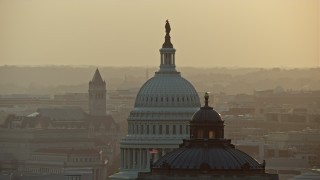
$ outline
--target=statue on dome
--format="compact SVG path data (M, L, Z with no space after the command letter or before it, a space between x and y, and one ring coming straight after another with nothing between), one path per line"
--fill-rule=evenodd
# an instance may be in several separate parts
M165 27L167 36L168 34L169 36L169 34L171 30L171 28L168 20L166 20L166 24Z
M169 34L171 30L171 28L168 20L166 20L166 22L165 26L166 32L165 41L162 47L163 48L173 48L173 46L170 40L170 34Z

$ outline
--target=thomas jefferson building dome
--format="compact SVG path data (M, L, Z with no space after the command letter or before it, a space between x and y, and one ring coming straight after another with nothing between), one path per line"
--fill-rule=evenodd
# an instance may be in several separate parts
M145 180L157 180L186 179L198 180L201 179L212 179L223 180L227 179L250 180L256 179L263 180L278 180L278 175L265 173L265 161L260 163L244 152L235 148L230 139L224 139L224 122L216 111L208 105L209 94L205 93L205 105L198 111L195 114L190 122L190 139L184 139L183 142L178 149L168 153L151 165L152 167L150 172L144 173L140 173L138 179Z

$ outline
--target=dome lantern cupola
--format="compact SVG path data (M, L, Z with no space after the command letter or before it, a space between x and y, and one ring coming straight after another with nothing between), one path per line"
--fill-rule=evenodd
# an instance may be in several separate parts
M165 26L166 32L165 41L163 44L161 49L160 50L160 69L158 73L178 73L175 68L175 55L176 49L173 48L173 44L171 43L171 39L170 34L171 28L168 20L166 20L166 24Z
M205 98L205 105L198 111L194 114L191 121L190 122L190 138L193 139L223 139L224 137L224 122L221 117L220 114L211 107L208 105L209 99L209 95L206 91L204 98Z

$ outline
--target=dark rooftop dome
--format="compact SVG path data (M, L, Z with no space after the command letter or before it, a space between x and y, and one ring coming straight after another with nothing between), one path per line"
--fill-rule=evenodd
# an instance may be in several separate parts
M200 110L195 113L192 118L192 121L203 122L221 121L222 121L222 119L219 113L213 109L213 108L208 105L208 102L209 96L207 92L205 95L205 104L204 106L200 108Z
M173 171L173 170L180 171L190 170L197 171L205 171L215 173L222 172L226 170L230 171L230 170L242 172L246 171L248 172L252 171L257 172L264 172L264 164L261 164L247 154L237 149L235 149L234 145L230 144L230 140L218 140L211 139L207 140L185 140L181 147L172 152L167 154L156 162L154 163L153 168L154 171L168 170Z
M195 174L199 173L200 174L204 173L213 174L224 174L227 172L234 172L231 174L241 174L246 173L261 174L265 173L265 163L261 164L247 154L235 148L230 139L224 139L224 122L219 114L208 105L209 94L205 93L205 104L199 111L195 113L190 123L190 140L184 140L179 149L177 149L167 154L153 164L152 170L155 172L166 172L182 174L186 172L191 172Z
M220 114L211 107L208 105L209 95L208 93L205 93L205 105L198 110L193 116L191 121L190 122L190 138L193 139L224 139L224 122L221 117Z

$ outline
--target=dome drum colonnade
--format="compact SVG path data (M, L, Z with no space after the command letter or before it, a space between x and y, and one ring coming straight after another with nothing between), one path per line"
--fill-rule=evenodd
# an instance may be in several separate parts
M199 110L200 102L198 94L192 84L182 77L180 73L176 71L175 58L175 50L170 40L170 34L171 29L168 20L166 23L166 32L165 41L160 50L160 68L158 72L141 87L137 95L134 108L130 113L128 120L128 134L120 143L121 163L120 172L111 176L110 179L136 179L138 172L146 172L150 170L150 160L151 158L154 162L172 150L177 149L184 139L189 138L189 122L196 111ZM157 153L149 153L153 148Z

